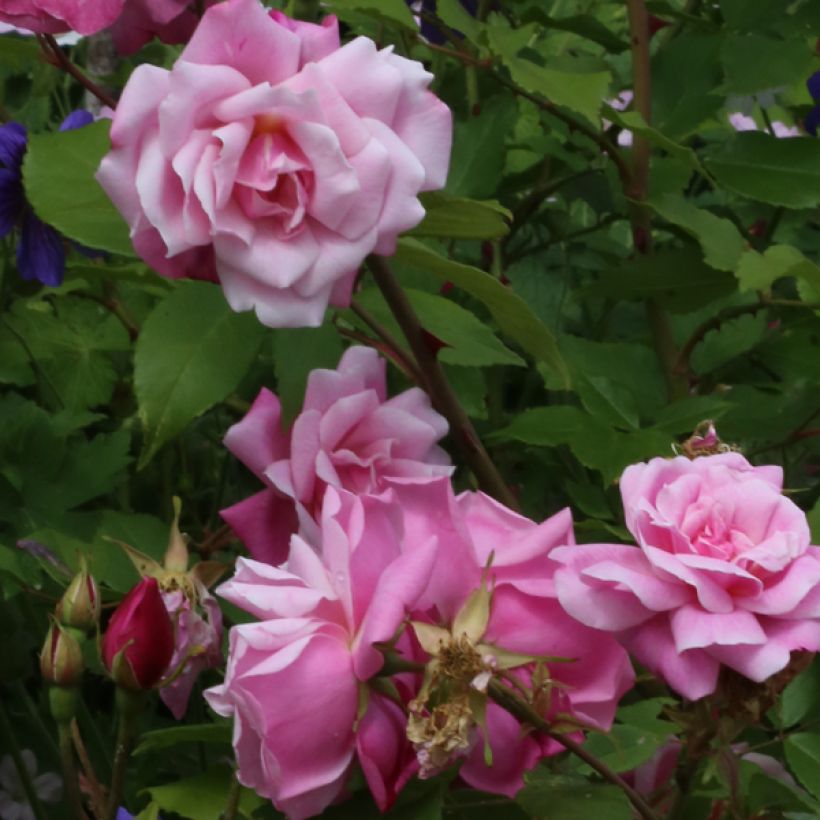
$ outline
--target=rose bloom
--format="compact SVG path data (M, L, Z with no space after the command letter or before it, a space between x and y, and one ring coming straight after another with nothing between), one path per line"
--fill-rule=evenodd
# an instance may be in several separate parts
M200 19L193 9L192 0L126 0L119 16L110 27L109 31L117 51L125 56L135 52L155 37L168 44L184 43L190 38ZM205 5L210 5L216 0L206 0Z
M110 25L119 15L123 8L124 0L0 0L0 21L38 33L52 34L72 30L85 35L92 34Z
M319 514L326 487L344 488L361 494L381 491L387 477L413 477L422 479L452 473L446 453L435 444L447 433L447 421L432 409L428 396L417 387L387 399L385 363L371 348L353 346L344 353L336 370L316 369L309 376L303 408L289 431L282 431L279 398L264 388L243 420L231 427L225 438L226 447L268 485L267 489L220 512L257 560L278 564L285 560L291 535L300 524L309 532Z
M759 683L786 666L794 649L820 650L820 550L812 546L805 514L781 492L783 471L776 466L754 467L737 452L695 458L656 459L626 468L620 483L627 525L639 545L594 544L559 548L551 556L564 565L554 577L559 598L567 612L589 626L614 632L623 645L641 662L686 698L696 699L714 692L722 664Z
M271 326L319 326L328 303L347 306L357 270L368 253L393 254L398 234L416 225L424 215L417 193L442 187L446 181L451 139L451 111L427 89L432 77L420 63L402 58L362 36L340 48L335 21L318 27L297 24L281 15L270 16L258 0L228 0L210 7L172 70L142 64L131 75L117 107L111 130L112 150L102 161L97 178L128 221L135 250L163 276L218 280L233 310L254 310L262 323Z
M389 497L359 496L330 488L325 495L318 537L313 545L294 535L287 563L280 567L239 558L235 577L218 588L218 594L261 620L232 627L225 683L206 691L206 699L219 714L234 717L234 743L240 783L273 800L275 806L293 820L316 815L343 794L355 762L359 763L378 806L385 811L416 766L404 732L404 718L397 704L365 685L382 667L382 656L372 644L390 640L429 582L436 553L435 539L419 540L404 530L399 509Z
M544 717L561 724L570 721L604 731L610 729L620 697L632 686L635 677L626 651L607 635L587 627L567 615L560 606L553 587L553 574L558 567L548 557L558 545L574 544L571 513L567 508L538 524L514 512L480 492L465 492L455 497L448 478L423 483L406 481L390 482L408 530L422 543L432 537L439 545L435 571L413 617L449 629L471 593L480 587L483 572L488 572L488 585L492 593L489 620L479 643L525 656L563 659L547 663L550 683ZM479 729L458 772L461 778L477 790L514 796L523 785L523 775L541 759L565 750L557 741L523 729L518 720L493 702L486 703L487 739L493 754L491 767L484 760L483 729ZM531 663L511 670L523 686L532 687L535 665ZM580 729L572 734L578 740L584 739Z

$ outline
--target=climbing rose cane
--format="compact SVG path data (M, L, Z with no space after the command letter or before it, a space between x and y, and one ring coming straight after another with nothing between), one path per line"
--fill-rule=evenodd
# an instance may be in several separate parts
M346 307L358 268L368 253L393 254L398 234L418 224L424 214L417 193L444 187L449 161L452 114L427 88L432 78L419 63L401 57L362 36L339 48L337 33L317 39L315 30L271 16L258 0L228 0L210 7L172 70L142 64L131 75L117 107L111 131L112 150L102 161L97 178L128 221L135 250L162 275L219 281L233 310L255 310L261 322L272 327L321 325L327 303Z
M561 547L551 555L563 565L554 578L560 602L573 617L594 628L611 631L636 658L686 698L696 699L714 692L722 664L759 683L789 664L791 650L820 650L820 548L812 546L805 514L782 493L782 469L775 466L753 467L741 454L732 452L694 458L655 459L626 468L620 483L627 526L639 545L599 544Z
M281 408L277 396L263 388L245 418L229 429L225 439L226 447L267 484L268 488L220 512L258 560L276 564L285 560L291 534L297 530L299 520L308 531L314 518L318 517L326 487L344 488L359 493L375 493L383 489L386 477L428 478L452 473L446 453L435 444L447 433L447 421L432 409L427 394L415 387L392 398L387 397L385 363L373 349L355 346L346 351L335 370L315 369L309 376L303 407L289 431L281 430Z

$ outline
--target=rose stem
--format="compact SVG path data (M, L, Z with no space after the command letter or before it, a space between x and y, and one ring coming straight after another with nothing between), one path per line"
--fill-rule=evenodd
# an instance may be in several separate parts
M383 257L372 255L368 258L368 266L389 307L402 330L418 364L418 368L424 379L424 383L434 406L448 421L452 432L470 468L484 490L510 508L518 511L519 505L480 440L469 418L448 381L434 351L429 347L419 320L406 295Z
M123 797L126 771L130 758L131 748L137 732L138 720L144 704L145 692L132 692L117 686L116 697L119 719L115 749L112 778L107 809L107 820L115 820L117 812Z
M73 77L91 93L95 96L105 105L112 109L116 108L116 101L98 85L81 71L64 53L62 49L53 36L49 34L37 35L37 37L48 61Z
M74 752L71 734L70 723L61 720L58 724L58 734L60 754L63 777L68 799L73 816L78 820L87 820L87 816L83 808L82 799L74 757Z
M657 816L643 798L614 771L570 737L552 731L548 723L523 700L497 681L491 680L488 689L488 694L491 699L519 720L532 726L561 745L586 763L605 779L623 791L643 820L658 820Z

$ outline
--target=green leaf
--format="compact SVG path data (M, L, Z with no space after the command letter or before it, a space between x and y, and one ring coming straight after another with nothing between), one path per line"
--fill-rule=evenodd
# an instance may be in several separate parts
M509 426L487 437L496 441L516 440L526 444L544 446L568 445L580 462L589 468L599 470L607 484L619 475L626 466L653 456L671 453L671 436L660 431L649 429L623 433L612 429L580 408L568 405L531 408L518 415Z
M451 161L447 183L447 192L455 196L475 197L480 199L494 196L503 177L505 158L505 140L511 129L511 124L517 116L517 106L512 95L490 97L487 101L482 99L481 110L478 116L472 116L455 124ZM459 0L451 0L460 9ZM439 3L439 15L442 7Z
M229 308L219 287L209 283L186 282L160 302L144 323L136 345L134 376L135 389L145 436L139 467L144 467L161 445L183 430L189 422L235 390L256 355L264 335L264 329L252 315L235 313Z
M317 328L277 329L273 335L273 355L278 395L283 407L283 420L287 422L295 417L302 407L307 380L310 372L317 368L335 369L343 352L343 346L339 335L333 325L328 322Z
M666 735L656 735L643 731L639 728L625 725L614 725L608 734L591 733L584 746L591 753L615 772L625 772L636 768L650 759L670 735L674 734L676 726L670 724ZM578 770L585 774L590 774L593 770L588 766L583 766Z
M749 131L736 134L732 139L720 143L707 154L703 164L721 185L743 196L766 203L797 209L814 207L820 203L820 140L811 137L777 138L761 132Z
M695 246L687 246L679 249L661 250L656 253L629 260L605 271L599 280L585 288L588 292L596 295L618 299L651 299L675 312L688 312L732 293L736 288L735 278L730 273L712 268L703 261L700 250Z
M568 369L561 356L554 336L525 303L511 289L480 269L446 259L428 247L413 239L403 239L398 242L397 260L406 264L435 274L444 281L449 281L476 298L486 306L502 331L511 337L528 353L546 364L557 376L561 384L568 386L570 381Z
M524 57L518 56L521 46L520 29L513 29L498 15L494 14L491 18L493 22L487 29L491 49L502 61L515 83L528 92L538 95L550 102L570 109L579 113L591 123L597 125L602 101L607 96L612 76L608 71L590 70L584 60L569 58L554 66L548 64L543 66Z
M808 519L812 534L812 544L820 544L820 499L818 499L811 511L808 514Z
M592 783L581 777L555 774L544 769L537 769L525 776L526 785L516 796L516 800L531 816L560 818L560 820L589 820L594 817L604 817L608 820L631 820L633 814L630 803L622 791L616 786Z
M36 134L30 137L23 165L23 176L27 197L40 219L57 229L66 236L92 248L128 256L135 256L126 223L94 177L101 160L110 148L108 133L111 123L107 120L101 120L84 127L70 131Z
M420 199L426 211L425 219L407 235L413 236L436 237L448 239L499 239L509 232L509 221L512 216L508 210L495 201L483 201L454 197L438 192L429 192L421 195Z
M642 116L637 111L630 111L620 112L606 104L603 112L606 119L630 131L634 134L644 137L650 144L687 163L695 170L703 171L697 155L693 150L681 145L654 128L648 126Z
M813 52L803 38L786 40L760 34L729 33L725 36L720 56L725 74L723 91L728 94L748 95L778 86L791 84L798 77L807 77L811 72Z
M327 4L329 9L336 12L353 11L359 11L382 18L386 21L398 24L415 32L417 27L407 6L402 0L330 0Z
M785 276L793 276L807 283L820 294L820 267L810 260L798 249L789 245L778 244L767 248L762 254L750 248L742 256L736 273L741 289L745 291L767 289L778 279Z
M654 427L672 434L692 433L699 423L708 419L717 420L731 408L731 404L725 400L714 396L689 396L666 406L662 409L655 419Z
M734 271L743 252L748 244L731 221L717 216L708 211L698 208L690 201L674 194L667 193L649 200L647 204L666 220L682 228L699 242L703 250L705 262L712 267L721 270Z
M820 659L815 657L811 665L799 675L783 690L780 700L780 718L784 728L792 727L805 719L809 715L816 716L820 709Z
M2 49L0 49L0 69L13 73L27 71L34 67L41 58L41 50L36 40L32 37L13 36L7 33L2 35Z
M437 355L442 362L453 365L470 366L508 365L525 366L525 361L502 343L488 326L482 322L472 313L451 300L444 297L408 289L405 293L418 314L423 327L447 345Z
M637 429L639 425L638 410L631 392L623 386L603 376L581 374L575 380L575 388L584 407L595 417L612 426L623 429Z
M127 350L129 346L128 334L119 319L94 302L73 297L63 297L46 300L18 301L4 319L5 325L19 341L23 341L36 362L36 371L43 382L44 393L52 395L53 403L68 409L80 409L97 406L109 401L117 380L117 373L108 353Z
M200 742L230 745L232 736L232 729L230 723L203 723L205 724L183 725L149 731L143 734L138 745L134 751L135 756L172 747L182 743Z
M458 0L438 0L436 4L436 15L449 27L466 35L471 41L476 41L484 27L474 16L468 13Z
M228 767L220 766L200 774L164 785L149 787L143 790L165 812L172 812L191 820L219 820L226 806L234 775ZM245 818L266 802L264 798L260 797L249 789L242 787L238 808Z
M820 733L812 732L805 732L789 735L784 742L784 748L787 760L791 769L804 786L816 797L820 798Z

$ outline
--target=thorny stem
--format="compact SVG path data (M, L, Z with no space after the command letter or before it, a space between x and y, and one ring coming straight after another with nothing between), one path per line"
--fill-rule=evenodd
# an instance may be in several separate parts
M496 703L522 722L530 725L560 744L568 751L580 758L603 778L623 791L643 820L658 820L657 816L640 795L616 773L572 738L553 731L548 722L537 713L530 705L497 681L492 680L488 688L488 695Z
M115 750L112 779L107 808L107 820L115 820L118 808L122 801L124 791L125 777L136 732L140 713L144 704L145 693L141 692L136 693L127 691L119 687L116 692L119 718Z
M351 309L376 335L389 349L402 368L419 384L423 384L423 378L412 358L404 353L398 341L370 312L353 299L351 303Z
M235 773L230 786L226 807L221 816L221 820L234 820L238 816L240 797L241 799L241 785Z
M648 192L651 146L647 139L638 133L633 135L633 165L628 184L624 184L624 193L634 204L630 206L634 249L639 254L646 255L652 253L651 219L649 210L645 204ZM630 35L634 97L634 107L647 124L651 124L651 75L649 45L650 38L649 17L644 0L627 0ZM673 400L686 394L687 387L686 382L675 370L678 353L667 314L653 298L646 301L646 312L656 351L665 378L669 399Z
M519 509L518 504L480 440L470 420L449 383L435 354L429 346L418 318L404 291L394 276L386 261L380 256L371 255L368 259L368 265L376 283L403 332L416 360L425 387L435 408L448 420L451 432L479 483L488 493L507 506L515 510Z
M97 777L84 744L76 718L72 719L70 727L71 737L76 752L81 764L90 796L93 815L97 818L105 817L105 791Z
M116 108L116 101L104 90L80 70L65 54L53 36L49 34L36 35L46 60L53 65L61 69L70 75L105 105L112 109Z
M83 808L82 796L80 791L77 771L75 763L70 724L64 721L58 723L58 734L60 754L63 777L67 796L73 817L77 820L87 820L87 816Z

